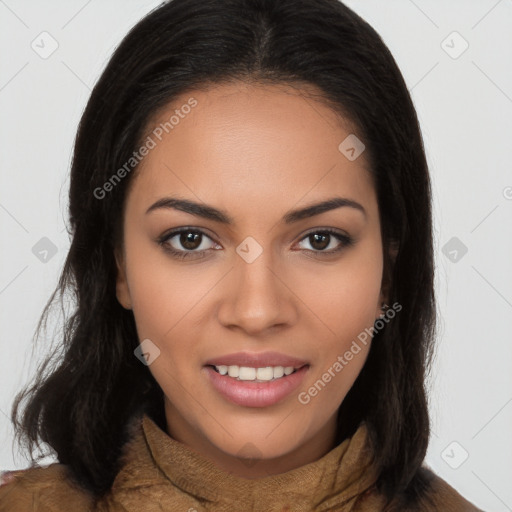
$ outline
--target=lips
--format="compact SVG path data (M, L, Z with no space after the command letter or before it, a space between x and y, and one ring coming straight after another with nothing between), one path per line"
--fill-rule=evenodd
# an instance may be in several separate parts
M260 408L267 407L277 404L293 395L301 385L305 379L309 371L309 365L305 365L300 369L287 376L265 382L247 381L242 381L217 373L208 365L202 369L202 373L206 376L207 380L215 391L221 395L227 401L239 406Z
M257 368L262 368L270 366L274 366L293 367L297 369L309 364L308 362L299 358L276 352L269 351L260 353L242 352L234 353L212 358L205 362L204 366L220 366L222 365L229 366L233 365Z

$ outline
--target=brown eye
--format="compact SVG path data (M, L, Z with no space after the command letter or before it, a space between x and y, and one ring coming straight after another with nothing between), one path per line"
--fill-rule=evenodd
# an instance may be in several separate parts
M322 234L314 233L316 234L309 235L309 240L313 248L319 250L324 250L329 244L331 236L328 234Z
M174 257L181 259L190 258L203 258L209 250L217 248L212 239L200 230L188 228L183 228L171 232L162 236L158 241L161 246Z
M349 246L353 245L354 241L352 238L347 235L338 232L331 229L327 229L323 230L319 230L311 232L304 237L301 242L307 241L312 249L305 248L307 251L326 255L336 253Z
M193 232L181 232L179 239L180 244L186 249L191 250L197 249L200 245L202 237L201 233Z

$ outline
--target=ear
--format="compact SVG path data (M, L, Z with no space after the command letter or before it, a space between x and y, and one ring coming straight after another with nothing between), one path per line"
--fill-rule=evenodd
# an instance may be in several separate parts
M389 245L388 251L384 259L384 268L379 301L376 312L376 320L383 315L385 309L382 309L382 306L389 306L391 283L392 285L392 273L399 250L399 242L391 241Z
M126 274L126 267L124 254L122 250L116 248L115 255L116 265L117 269L116 286L116 296L119 303L126 309L130 310L132 309L131 298L128 285Z

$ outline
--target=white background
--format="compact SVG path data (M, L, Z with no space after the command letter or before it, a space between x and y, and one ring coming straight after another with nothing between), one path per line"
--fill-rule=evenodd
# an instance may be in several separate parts
M486 511L512 511L512 321L512 0L386 0L351 0L346 3L371 24L384 39L401 68L418 111L433 180L436 247L436 287L441 316L437 355L430 387L433 434L425 463L468 499ZM13 432L8 418L14 395L28 379L45 347L32 355L32 336L40 313L55 286L69 243L65 227L70 159L77 124L91 90L116 45L144 14L161 2L144 0L87 0L32 2L25 0L0 0L0 170L1 174L0 205L1 262L0 271L1 352L0 369L0 469L26 468L28 462L12 448ZM45 30L59 43L56 51L45 60L30 47ZM45 236L57 247L57 253L44 264L32 252L33 246ZM443 252L443 247L454 236L467 247L467 253L453 262ZM464 39L470 47L457 58L451 58L463 48ZM470 456L456 469L466 454Z

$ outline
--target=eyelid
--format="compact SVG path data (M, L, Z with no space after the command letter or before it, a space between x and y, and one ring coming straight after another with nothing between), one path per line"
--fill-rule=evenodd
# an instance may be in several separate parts
M309 229L304 233L300 236L299 241L302 241L306 237L312 234L317 233L325 233L334 234L343 237L349 238L353 238L349 233L343 230L336 228L324 226L325 227L316 227Z
M299 244L313 234L317 233L321 233L330 235L337 239L341 245L337 249L333 249L326 251L304 249L311 253L322 255L323 254L327 255L331 255L336 254L340 252L345 248L352 246L356 242L355 238L342 230L336 228L326 227L316 227L309 230L299 238Z
M194 232L198 233L207 238L217 245L222 245L218 242L217 242L213 236L211 236L205 228L200 228L189 226L181 226L183 227L174 228L169 230L165 232L157 238L157 242L161 245L163 245L176 236L182 233ZM198 254L202 251L194 251L176 250L177 252L181 252L194 253Z

